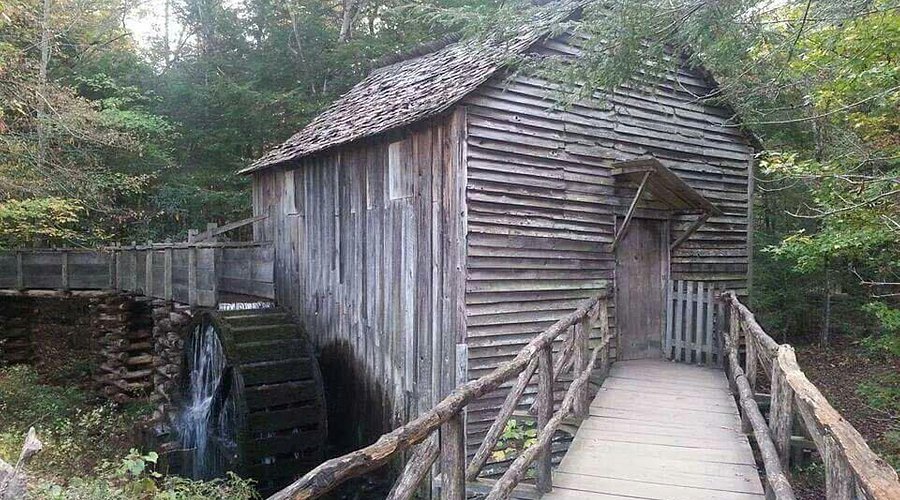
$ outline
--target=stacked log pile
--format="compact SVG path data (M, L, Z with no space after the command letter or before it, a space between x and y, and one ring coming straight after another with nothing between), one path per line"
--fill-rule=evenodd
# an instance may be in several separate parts
M153 330L153 392L150 399L159 405L153 414L153 421L162 422L173 412L173 401L176 397L181 383L179 379L182 369L184 345L185 339L192 316L189 306L157 300L153 302L153 310L152 315L154 323Z
M149 313L149 299L142 297L132 297L121 295L110 295L98 304L94 327L99 347L100 361L95 380L98 391L113 401L121 403L138 400L146 400L153 391L153 341L152 318Z

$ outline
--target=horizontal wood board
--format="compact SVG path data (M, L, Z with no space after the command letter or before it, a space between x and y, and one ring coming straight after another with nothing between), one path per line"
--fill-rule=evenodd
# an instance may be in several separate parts
M740 418L723 371L658 360L618 361L590 406L590 416L581 426L553 478L553 491L543 497L550 500L576 498L680 500L703 500L711 498L727 500L761 500L765 497L749 442L741 431Z

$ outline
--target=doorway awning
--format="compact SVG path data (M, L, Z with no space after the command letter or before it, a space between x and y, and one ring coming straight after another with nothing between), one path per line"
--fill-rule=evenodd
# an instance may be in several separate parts
M626 214L623 222L616 234L613 243L614 249L625 234L638 203L643 193L650 192L656 200L667 205L676 212L699 212L699 217L670 246L670 251L675 249L689 237L712 216L722 215L722 211L658 160L654 158L642 158L613 164L612 175L617 182L629 182L637 185L637 190Z

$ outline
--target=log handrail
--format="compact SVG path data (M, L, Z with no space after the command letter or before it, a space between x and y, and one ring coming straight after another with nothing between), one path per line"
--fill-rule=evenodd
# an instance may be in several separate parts
M587 381L598 357L608 364L609 334L606 292L581 303L578 308L536 336L510 360L503 363L488 374L459 386L435 406L410 422L382 436L373 444L325 462L274 495L268 500L302 500L319 498L347 480L375 470L415 446L411 459L389 494L391 500L405 500L412 497L438 455L460 455L459 443L443 443L443 425L459 418L466 406L498 388L503 384L517 378L498 416L472 462L464 469L466 481L475 481L513 411L519 404L525 388L534 374L542 372L536 407L540 427L536 443L519 455L502 479L494 483L489 499L505 499L521 480L530 463L537 462L539 488L549 488L550 441L562 420L571 414L576 400L587 397ZM562 358L552 363L553 343L570 328L573 336L567 343L577 347L579 343L575 336L586 336L581 341L586 343L591 329L585 319L600 318L601 339L590 358L575 364L584 368L576 374L559 409L553 412L553 385L557 376L555 366L565 366L568 356L579 356L579 349L564 347L558 352ZM448 482L446 470L441 475L442 498L463 499L466 493ZM460 471L452 471L452 477L459 477L465 464L460 463Z
M730 377L733 384L737 383L742 402L743 416L750 420L761 449L765 446L769 451L764 453L767 477L771 473L775 477L766 482L770 490L777 494L774 483L782 484L778 473L790 467L790 446L792 425L796 419L810 436L824 462L826 471L826 496L828 500L853 499L886 500L900 498L900 485L896 471L880 457L871 450L862 436L828 401L815 385L811 383L799 367L792 347L787 344L779 344L763 330L747 307L740 302L734 292L722 293L722 299L730 311L731 334L729 339ZM758 408L753 398L752 387L754 383L757 362L762 364L771 382L770 413L767 433L759 429ZM738 351L739 335L744 333L746 352L744 368L740 366ZM793 498L790 496L776 496L776 498Z

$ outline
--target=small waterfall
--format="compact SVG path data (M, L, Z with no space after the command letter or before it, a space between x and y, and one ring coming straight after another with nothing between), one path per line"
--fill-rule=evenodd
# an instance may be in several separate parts
M186 367L189 377L184 394L184 404L177 420L177 428L183 446L189 457L182 473L193 478L208 479L223 475L236 447L235 440L235 403L232 395L230 375L226 370L225 356L215 328L210 324L203 323L195 328L186 347Z

